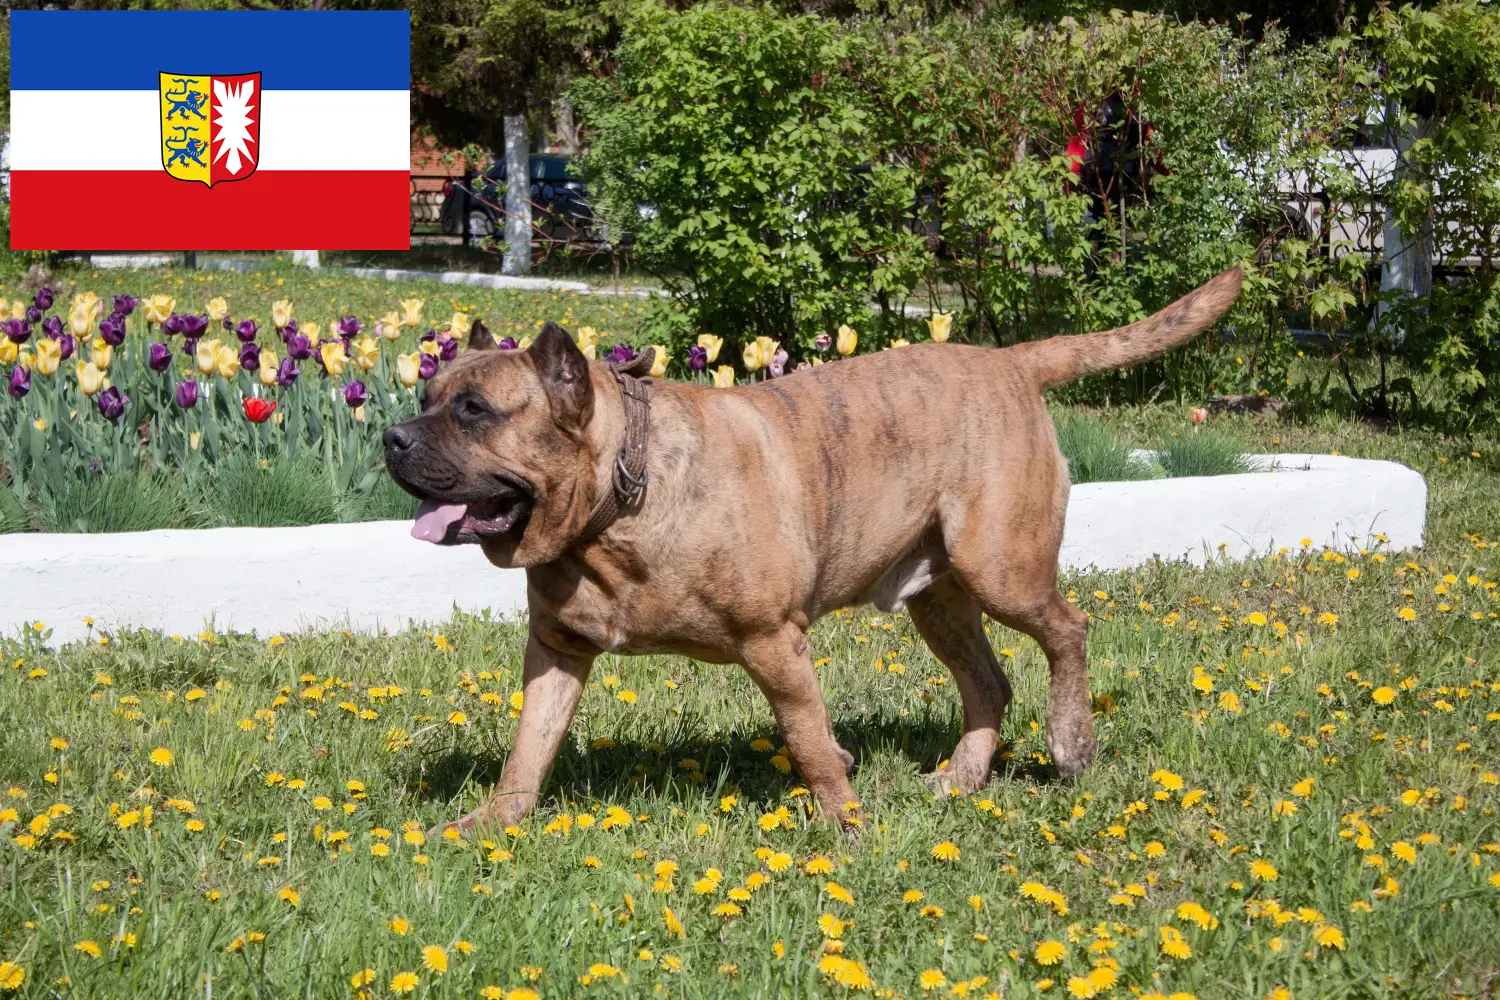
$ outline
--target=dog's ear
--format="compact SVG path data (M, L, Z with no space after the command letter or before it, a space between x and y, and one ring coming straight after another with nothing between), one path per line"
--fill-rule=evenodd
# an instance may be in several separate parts
M468 350L484 350L493 349L498 346L496 341L481 319L477 319L472 323L467 346Z
M587 358L578 347L569 333L556 323L548 321L528 350L550 402L555 423L566 431L582 430L592 417L594 397Z

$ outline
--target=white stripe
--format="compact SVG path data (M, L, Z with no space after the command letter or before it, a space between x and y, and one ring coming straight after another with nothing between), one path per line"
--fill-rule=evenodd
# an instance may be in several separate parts
M159 94L147 91L13 91L11 116L12 170L162 170ZM410 170L409 92L403 91L270 91L262 95L260 170Z

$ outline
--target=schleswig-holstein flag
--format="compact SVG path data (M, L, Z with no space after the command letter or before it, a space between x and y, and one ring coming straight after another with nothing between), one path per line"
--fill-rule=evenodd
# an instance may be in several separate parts
M404 249L410 247L409 15L405 12L131 12L13 11L11 17L12 248L19 249L138 250L223 249Z

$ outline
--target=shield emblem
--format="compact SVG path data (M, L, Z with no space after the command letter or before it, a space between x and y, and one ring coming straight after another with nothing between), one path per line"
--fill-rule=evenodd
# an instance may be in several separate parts
M162 158L165 171L176 179L208 185L243 179L254 173L258 162L261 91L261 74L219 75L196 75L161 72L159 76Z

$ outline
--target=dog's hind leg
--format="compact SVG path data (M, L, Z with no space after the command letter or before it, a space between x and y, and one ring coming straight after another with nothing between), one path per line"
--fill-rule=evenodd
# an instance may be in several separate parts
M826 705L808 650L808 641L803 630L789 623L778 632L748 645L744 652L746 670L769 701L776 721L799 773L816 796L823 813L842 827L859 819L857 800L849 781L848 764L852 759L835 740Z
M932 790L945 794L955 790L968 795L988 784L992 758L998 743L1001 723L1011 697L1011 687L985 636L980 607L951 575L942 577L910 600L908 606L913 622L935 656L951 670L963 701L963 732L945 768L928 776L927 781Z

